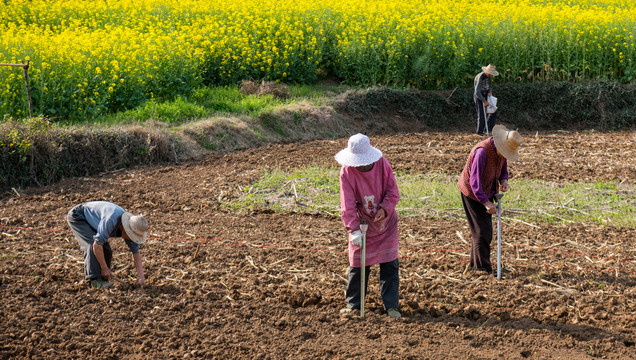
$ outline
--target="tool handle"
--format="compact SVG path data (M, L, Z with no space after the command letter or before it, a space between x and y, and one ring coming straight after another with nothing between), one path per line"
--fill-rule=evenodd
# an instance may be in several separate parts
M363 319L364 316L365 306L364 307L365 302L365 298L366 276L366 228L364 232L363 230L361 253L361 287L360 292L361 298L360 315ZM365 225L365 227L369 225Z
M502 263L501 260L501 216L502 212L501 203L501 199L503 196L503 194L496 194L495 196L497 199L497 280L501 280Z

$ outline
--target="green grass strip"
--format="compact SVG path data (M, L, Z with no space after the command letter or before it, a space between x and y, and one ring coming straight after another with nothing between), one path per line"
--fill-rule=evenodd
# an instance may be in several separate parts
M217 116L238 116L245 115L255 117L281 106L297 102L304 101L316 106L326 104L330 96L345 91L345 87L335 86L311 85L288 85L289 97L285 99L278 99L270 95L247 95L240 92L238 86L206 87L197 88L189 98L178 96L172 100L159 101L153 100L148 101L135 108L125 111L101 116L94 118L87 118L83 121L66 122L67 124L90 123L109 125L136 123L142 123L149 120L154 120L173 125L178 125L189 122Z
M511 181L511 190L503 197L502 204L505 217L533 223L595 223L620 227L634 228L636 224L636 186L615 181L600 181L592 183L558 183L532 179L516 179ZM264 209L276 211L287 211L292 210L312 213L325 212L330 214L339 215L339 169L309 166L285 171L280 169L264 170L260 180L242 188L242 195L226 204L230 209ZM413 216L463 218L464 214L458 189L456 185L457 175L396 173L396 177L401 197L396 210L402 216Z

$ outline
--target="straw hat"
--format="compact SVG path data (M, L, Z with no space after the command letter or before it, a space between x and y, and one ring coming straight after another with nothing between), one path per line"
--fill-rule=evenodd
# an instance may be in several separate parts
M482 66L482 71L493 76L498 76L499 74L496 70L496 66L491 64L487 65L489 66L483 67Z
M522 142L522 138L518 132L514 130L508 130L505 126L501 125L495 125L492 130L494 142L498 152L509 161L517 161L519 156L518 149Z
M338 163L344 166L357 167L371 164L382 158L382 152L376 148L371 146L369 138L365 135L361 134L356 134L349 138L347 147L336 154L335 159Z
M140 244L144 243L146 239L148 227L148 223L146 219L141 215L137 216L127 212L122 215L122 225L126 233L130 238L134 242Z

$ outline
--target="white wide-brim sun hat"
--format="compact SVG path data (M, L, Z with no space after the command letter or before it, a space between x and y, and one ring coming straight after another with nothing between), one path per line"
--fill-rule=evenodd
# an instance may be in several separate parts
M360 134L355 134L349 138L347 148L340 151L334 156L335 160L340 164L344 166L355 167L363 166L372 164L377 161L382 157L382 152L376 148L370 145L370 140L366 135Z
M143 244L146 240L148 227L148 223L146 219L141 215L134 215L126 211L122 216L121 221L125 231L132 241L139 244Z
M501 125L494 125L492 132L494 142L498 152L505 158L509 161L515 162L514 161L518 160L519 156L518 150L522 142L522 137L517 131L513 130L508 130L505 126Z

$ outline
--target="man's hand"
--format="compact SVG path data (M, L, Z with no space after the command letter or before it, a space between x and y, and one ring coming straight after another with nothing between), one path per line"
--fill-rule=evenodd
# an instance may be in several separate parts
M137 253L132 255L133 256L133 260L138 276L138 283L143 287L145 284L144 270L143 267L142 257L140 253Z
M355 246L356 246L360 247L362 244L362 233L360 230L356 230L352 232L350 238L350 242Z
M500 185L500 189L502 192L506 192L510 189L509 184L507 179L505 179L501 181Z
M489 105L490 104L486 101L483 102L483 103L485 107L488 107Z
M491 214L495 214L497 213L497 209L495 204L489 201L484 205L486 208L488 213Z
M373 220L374 222L378 222L381 221L386 218L386 211L382 208L380 208Z
M101 270L101 275L104 280L109 281L109 280L112 275L112 274L108 267L102 267Z

